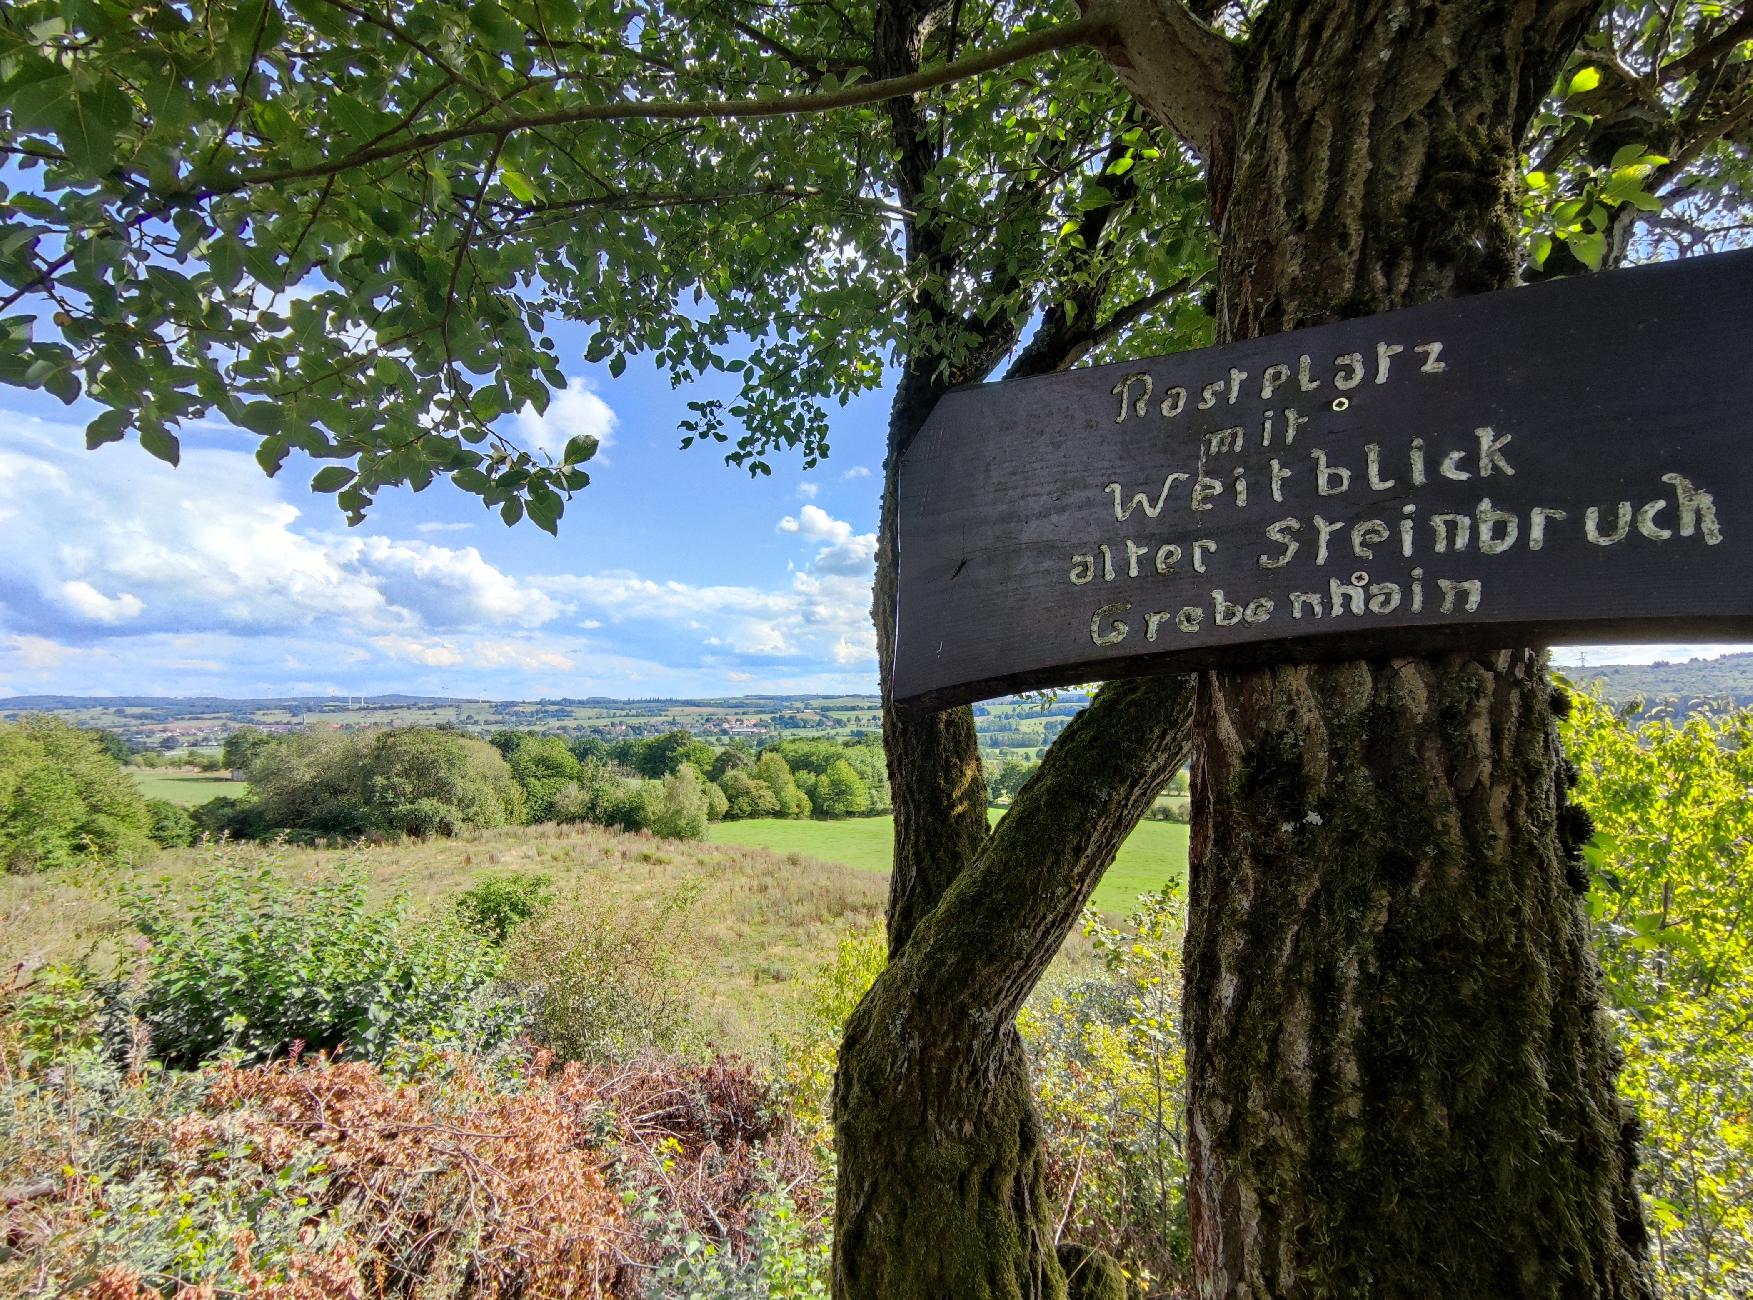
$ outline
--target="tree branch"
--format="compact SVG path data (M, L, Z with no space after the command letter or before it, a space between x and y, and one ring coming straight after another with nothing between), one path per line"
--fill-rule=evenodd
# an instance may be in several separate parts
M458 140L485 136L503 138L520 131L590 122L645 120L712 120L753 119L807 115L909 97L937 87L961 81L1052 51L1097 41L1112 31L1112 12L1106 8L1052 27L1038 29L968 57L907 74L820 93L745 100L633 101L575 104L541 113L494 117L454 127L425 132L303 167L247 172L209 182L198 191L200 197L212 197L250 188L324 177L384 159L427 150Z
M1078 0L1087 15L1109 12L1112 35L1093 42L1142 106L1187 142L1220 177L1227 174L1234 136L1237 111L1234 86L1235 49L1228 39L1195 17L1180 0L1129 0L1105 4L1103 0ZM1213 193L1223 193L1224 185L1213 185Z
M525 229L547 216L580 211L634 211L665 207L694 206L769 197L794 200L823 199L880 212L888 216L902 218L912 215L910 209L871 196L834 194L815 186L775 185L738 190L698 192L676 191L651 191L619 192L527 205L510 214L503 229L509 231Z
M994 1034L1006 1028L1053 956L1125 839L1190 752L1196 678L1179 673L1108 683L1084 711L1072 719L991 835L977 859L954 880L933 912L920 924L895 976L905 984L928 983L942 990L945 999L978 1015L977 1033ZM969 1043L967 1060L986 1060L986 1045Z

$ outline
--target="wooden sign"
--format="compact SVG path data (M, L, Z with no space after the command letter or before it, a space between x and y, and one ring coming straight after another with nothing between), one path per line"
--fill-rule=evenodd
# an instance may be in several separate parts
M1532 644L1753 637L1753 250L1570 279L1398 311L1201 351L959 390L947 395L903 457L899 481L899 596L893 686L898 702L932 709L1017 690L1164 671Z

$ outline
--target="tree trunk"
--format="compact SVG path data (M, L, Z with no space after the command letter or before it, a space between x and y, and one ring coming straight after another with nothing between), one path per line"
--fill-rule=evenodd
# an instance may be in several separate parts
M1067 1294L1053 1239L1057 1215L1043 1194L1044 1153L1027 1067L1013 1018L1062 942L1119 846L1184 758L1193 702L1192 679L1178 676L1110 685L1069 725L995 831L917 923L849 1021L836 1072L834 1110L838 1166L834 1274L836 1297L892 1300L955 1296L955 1300L1054 1300Z
M1615 1054L1579 898L1587 883L1574 854L1587 822L1568 808L1544 657L1531 649L1205 675L1199 691L1185 1008L1189 1053L1190 1217L1201 1296L1649 1296L1644 1231L1634 1186L1635 1128L1614 1093ZM1266 8L1242 68L1233 181L1221 194L1220 332L1233 340L1510 284L1517 259L1517 141L1593 9L1570 0L1393 4L1324 0Z

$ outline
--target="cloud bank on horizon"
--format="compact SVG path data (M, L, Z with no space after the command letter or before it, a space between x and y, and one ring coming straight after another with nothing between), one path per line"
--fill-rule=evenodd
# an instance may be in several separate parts
M129 446L86 452L81 428L0 408L0 694L308 694L406 691L522 698L597 695L695 695L766 691L875 691L875 649L868 609L876 539L812 503L777 525L792 543L786 570L743 584L692 581L668 566L683 556L654 554L650 571L551 572L555 553L500 547L494 559L471 543L468 522L424 520L394 532L374 519L352 532L295 478L269 480L246 451L189 445L175 471ZM538 447L587 431L607 442L619 425L614 411L584 381L576 381L543 413L517 416L519 437Z
M869 608L876 539L818 503L819 483L799 483L796 512L766 518L764 538L741 537L703 502L700 510L738 582L688 579L691 541L650 555L650 565L565 574L559 552L476 537L469 521L421 518L398 527L378 518L351 532L295 476L268 480L246 450L191 445L175 471L130 446L84 451L82 429L0 408L0 689L0 694L257 695L406 692L520 698L598 695L689 696L759 692L875 692L875 650ZM588 382L575 379L540 417L528 410L515 418L520 439L542 448L588 432L610 446L621 421ZM1595 665L1713 656L1753 646L1567 647L1554 652L1559 663ZM777 538L784 551L782 570L745 557ZM869 469L857 465L834 476L841 483L870 479Z

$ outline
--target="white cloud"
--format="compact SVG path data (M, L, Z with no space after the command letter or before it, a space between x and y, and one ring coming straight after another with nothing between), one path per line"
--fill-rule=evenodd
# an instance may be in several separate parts
M844 472L841 476L843 480L852 480L870 477L872 472L867 466L855 466Z
M843 543L852 536L852 526L848 522L835 519L819 506L805 504L797 517L785 516L779 522L778 531L796 534L809 539Z
M868 613L875 538L809 502L778 526L799 545L786 571L743 583L697 582L659 551L665 573L601 570L542 575L528 572L535 554L518 564L516 546L448 544L467 524L411 521L393 533L374 515L369 532L345 531L323 502L306 510L301 472L270 481L236 440L222 449L188 437L180 469L172 470L128 444L86 453L81 429L0 409L0 678L10 690L172 694L193 690L256 695L337 691L481 692L508 697L548 694L706 694L746 680L771 690L869 689L875 646Z
M353 569L368 577L391 606L416 612L423 623L436 626L508 624L531 628L547 623L562 611L548 595L488 563L474 547L452 549L420 541L395 541L381 536L337 542L336 553Z
M82 618L102 624L115 624L137 619L144 609L144 603L135 595L125 592L113 597L106 597L88 582L70 579L59 586L59 596L64 606Z
M372 643L388 656L432 667L452 667L466 662L464 654L455 644L443 641L424 641L413 637L393 636L372 637Z
M422 540L351 534L307 521L246 453L190 447L174 472L127 446L86 453L76 431L9 415L9 446L0 452L0 508L5 511L3 546L10 563L0 568L0 614L11 629L66 640L77 634L220 633L255 635L319 631L341 642L377 634L417 635L424 629L534 629L567 612L544 591L488 562L475 547L446 547Z
M530 447L558 457L571 437L588 434L597 438L601 447L608 447L618 423L617 414L594 392L589 380L574 377L565 389L553 394L545 412L539 413L528 403L515 416L517 436Z
M55 668L68 659L80 653L78 648L61 644L48 638L30 635L14 635L4 639L8 652L17 666L27 670L38 671Z
M819 495L820 487L819 483L807 482L799 485L797 489L797 495L801 498L807 500L813 500Z

